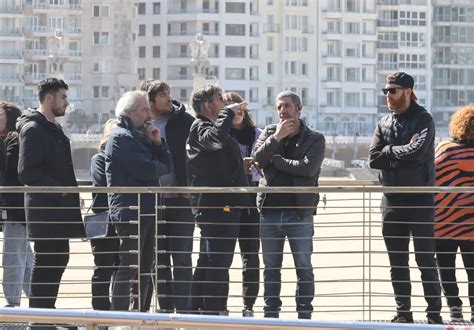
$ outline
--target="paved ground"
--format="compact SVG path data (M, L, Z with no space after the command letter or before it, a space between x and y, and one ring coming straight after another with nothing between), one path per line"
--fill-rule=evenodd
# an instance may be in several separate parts
M363 195L354 193L328 193L326 209L321 204L315 219L315 236L313 262L316 280L316 297L314 301L315 312L313 318L319 320L388 320L394 313L394 304L390 282L387 256L380 234L379 194L372 194L372 200L363 200ZM90 309L90 280L93 262L88 242L72 241L70 262L65 274L57 304L57 308ZM294 297L295 287L295 272L291 255L285 255L282 277L284 282L282 293L284 307L282 313L285 318L296 318ZM230 276L231 282L229 308L232 315L240 315L241 308L241 263L237 251ZM424 311L426 305L422 293L419 272L414 268L412 274L414 299L412 304L415 312L415 319L425 320ZM464 271L458 271L461 294L467 295L466 275ZM256 306L257 317L261 317L263 298L259 297ZM194 251L198 251L198 236L200 230L196 230ZM444 317L448 319L447 307L443 307ZM27 300L23 298L22 307L27 307ZM413 255L410 264L415 267ZM194 265L197 257L194 253ZM464 316L468 317L466 308ZM286 248L287 253L289 248L287 243ZM457 267L463 267L460 262ZM464 303L468 305L467 297ZM262 287L259 294L263 294ZM368 230L371 222L372 228Z

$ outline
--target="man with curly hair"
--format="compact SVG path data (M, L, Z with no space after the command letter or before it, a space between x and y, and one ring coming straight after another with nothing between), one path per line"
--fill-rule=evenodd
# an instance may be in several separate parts
M456 279L456 258L457 250L460 249L469 282L468 287L468 293L471 310L471 322L474 322L474 259L472 255L474 251L474 193L438 193L435 197L435 234L437 238L436 243L437 258L441 279L442 286L450 311L451 321L463 321L462 302L459 296L459 290ZM459 108L452 116L449 128L451 140L440 143L435 150L436 186L464 186L470 187L474 186L474 104Z
M414 79L404 71L386 77L386 85L383 90L390 113L378 122L369 151L369 163L372 168L381 170L380 179L383 186L433 186L435 181L434 164L434 145L435 129L432 117L426 110L416 102L417 98L413 91ZM383 234L391 267L391 278L397 306L397 313L391 321L395 323L414 323L411 308L411 288L409 263L409 247L410 235L413 236L416 261L420 271L425 297L428 304L427 313L428 324L443 324L440 314L441 306L441 291L436 266L435 255L433 194L423 193L410 194L394 193L384 193L382 198Z

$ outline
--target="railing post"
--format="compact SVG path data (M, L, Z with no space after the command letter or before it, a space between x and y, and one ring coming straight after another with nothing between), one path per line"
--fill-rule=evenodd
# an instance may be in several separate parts
M369 219L369 240L368 238L369 252L368 256L369 258L369 298L368 296L369 302L369 320L367 321L372 321L372 289L371 291L372 285L372 275L371 277L372 269L372 265L371 261L372 249L371 245L372 241L372 199L371 192L368 193L368 194Z
M363 197L363 204L362 208L363 212L363 225L362 234L363 238L362 242L363 244L362 263L363 261L362 269L363 275L362 273L363 278L362 283L362 318L365 322L366 318L366 284L365 286L366 280L366 227L366 220L365 199L365 191L362 193Z

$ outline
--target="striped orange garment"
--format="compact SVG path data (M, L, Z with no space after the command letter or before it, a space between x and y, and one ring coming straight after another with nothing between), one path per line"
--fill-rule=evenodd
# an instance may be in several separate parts
M474 240L474 194L466 193L438 193L435 197L435 236L455 239ZM447 141L440 144L436 149L435 155L436 183L437 186L474 186L474 145L467 145L459 142Z

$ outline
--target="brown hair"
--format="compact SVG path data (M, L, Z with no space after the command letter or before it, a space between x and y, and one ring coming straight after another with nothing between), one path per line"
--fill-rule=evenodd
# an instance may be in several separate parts
M449 125L449 129L450 135L453 139L458 140L465 140L469 142L474 142L474 104L460 107L452 116Z
M203 87L193 91L191 98L191 103L192 107L197 114L199 114L202 112L203 108L205 102L210 102L215 95L217 94L221 94L222 93L222 89L216 85L214 84L208 84Z
M148 100L149 102L153 102L157 94L170 89L170 86L165 82L159 80L155 80L149 79L151 80L145 80L141 82L138 88L139 90L144 91L148 94Z
M16 130L16 124L17 118L21 116L21 111L15 104L6 102L1 102L0 105L0 111L4 111L5 113L6 118L5 133L8 133Z
M224 94L223 98L226 105L234 103L240 103L244 102L244 100L241 96L241 95L235 92L228 92ZM248 126L256 129L256 125L252 118L250 113L248 112L250 111L244 111L243 126L244 127Z

